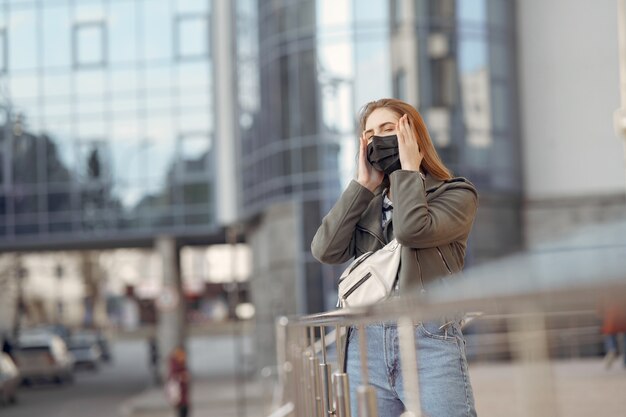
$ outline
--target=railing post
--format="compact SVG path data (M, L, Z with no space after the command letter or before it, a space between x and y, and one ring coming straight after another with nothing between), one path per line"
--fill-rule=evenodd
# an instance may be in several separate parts
M369 385L367 350L367 336L365 332L365 325L360 324L358 325L359 337L360 358L361 364L361 372L363 384L357 388L357 406L359 417L378 417L376 392L374 388Z
M349 384L349 379L347 374L342 372L335 372L332 377L334 387L335 409L335 415L338 417L351 417L350 393Z
M421 417L421 408L419 386L419 382L417 356L415 340L414 323L410 318L405 317L399 319L397 323L402 372L405 390L405 394L407 403L407 411L400 416L402 417Z
M321 378L321 391L323 414L326 417L331 417L334 413L334 405L332 401L332 397L331 364L328 363L327 358L325 332L325 326L320 326L320 338L322 353L322 363L320 363L319 368Z

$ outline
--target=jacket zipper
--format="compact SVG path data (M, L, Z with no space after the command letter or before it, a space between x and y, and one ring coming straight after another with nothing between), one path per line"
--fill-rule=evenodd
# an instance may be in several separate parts
M367 274L356 283L346 292L342 298L345 300L346 299L357 289L366 281L372 276L371 272L368 272Z
M445 266L448 271L449 274L452 274L451 268L450 267L442 253L439 247L436 248Z
M419 278L421 286L421 292L425 292L425 288L422 275L422 271L420 262L418 256L418 250L415 250L415 254L416 262L418 267L419 273Z

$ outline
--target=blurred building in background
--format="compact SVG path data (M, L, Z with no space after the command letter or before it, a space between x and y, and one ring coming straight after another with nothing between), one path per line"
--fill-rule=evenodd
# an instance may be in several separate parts
M0 247L3 251L155 247L160 288L181 287L180 250L184 245L226 243L226 229L235 228L233 240L245 240L252 253L249 288L256 311L260 350L268 352L267 361L272 361L273 320L277 315L314 312L333 308L339 267L322 266L310 255L309 244L319 224L355 172L357 136L355 117L360 107L370 100L391 96L409 101L422 112L441 156L455 174L468 177L480 189L481 206L468 249L468 265L534 246L580 225L625 216L622 148L612 129L612 115L619 102L615 5L610 2L514 0L121 0L68 1L0 0Z

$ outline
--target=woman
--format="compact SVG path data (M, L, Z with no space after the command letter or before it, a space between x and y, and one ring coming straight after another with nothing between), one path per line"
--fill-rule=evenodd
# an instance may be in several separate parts
M429 286L462 269L467 241L477 209L478 197L474 186L463 178L454 178L436 153L424 122L417 110L408 104L397 99L383 99L366 104L360 114L360 145L357 180L352 181L323 221L312 242L312 253L321 262L335 264L343 263L368 251L375 251L395 237L402 246L400 266L394 294L410 291L426 291ZM415 329L422 412L427 416L438 417L475 416L474 400L468 374L464 340L460 327L459 317L446 317L436 321L419 323ZM369 383L376 388L379 417L399 416L406 408L400 364L396 323L376 323L366 326L368 353ZM348 336L346 365L351 387L352 415L356 415L356 389L361 383L357 330L353 326Z

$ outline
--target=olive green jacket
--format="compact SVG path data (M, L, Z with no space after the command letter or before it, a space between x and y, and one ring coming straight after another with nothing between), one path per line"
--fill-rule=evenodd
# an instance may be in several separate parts
M470 182L460 177L442 181L427 174L424 180L418 171L397 170L390 175L393 209L392 220L394 236L402 246L399 274L399 289L423 289L436 279L460 271L463 267L467 241L477 209L478 197L476 190ZM373 192L353 180L323 221L312 241L311 248L313 256L323 263L338 264L345 262L366 252L380 249L386 242L383 232L382 221L383 185Z

